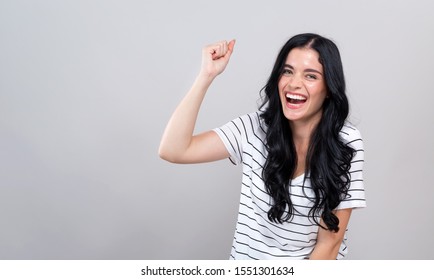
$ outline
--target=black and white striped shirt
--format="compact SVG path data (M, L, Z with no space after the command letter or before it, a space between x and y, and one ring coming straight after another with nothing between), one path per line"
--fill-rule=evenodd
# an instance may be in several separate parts
M315 246L319 227L307 216L313 202L308 198L315 196L310 186L310 180L302 175L291 180L290 197L295 209L293 218L288 222L277 224L270 221L267 216L270 205L270 197L266 192L262 176L262 170L267 157L265 142L266 131L267 127L260 117L260 112L255 112L238 118L214 130L222 140L230 154L230 160L235 164L243 164L243 171L239 212L230 259L269 259L276 258L299 259L308 258ZM354 148L357 152L352 160L350 169L351 181L347 198L342 201L336 209L355 208L366 207L363 179L363 169L364 157L363 142L359 131L347 122L341 131L342 139ZM345 236L339 251L338 259L342 258L347 254L346 240Z

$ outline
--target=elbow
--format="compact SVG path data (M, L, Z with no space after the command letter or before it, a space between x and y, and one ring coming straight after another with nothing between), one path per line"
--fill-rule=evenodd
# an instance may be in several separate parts
M168 162L173 163L179 163L179 161L175 155L168 149L163 147L164 146L160 146L158 152L160 158Z
M170 157L170 153L167 152L167 150L160 146L159 150L158 151L159 157L163 160L170 162L174 163L173 162L173 160L171 156Z

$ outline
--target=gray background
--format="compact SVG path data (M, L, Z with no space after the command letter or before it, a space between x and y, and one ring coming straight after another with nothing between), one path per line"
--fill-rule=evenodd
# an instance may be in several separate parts
M171 113L189 88L199 69L202 46L218 40L237 38L236 48L226 72L215 81L203 105L197 127L198 131L214 128L238 116L255 110L259 101L259 91L267 79L278 50L290 36L303 32L316 32L334 39L341 50L352 108L351 121L358 126L364 137L366 154L365 177L368 208L355 211L350 222L349 259L434 259L434 197L433 104L434 22L432 1L227 1L140 1L136 0L108 1L48 1L0 0L0 259L228 259L238 207L241 170L226 161L200 165L172 165L159 159L157 151L162 132Z

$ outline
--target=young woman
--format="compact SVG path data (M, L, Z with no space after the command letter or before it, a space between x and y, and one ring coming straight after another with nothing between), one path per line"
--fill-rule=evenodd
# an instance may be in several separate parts
M316 34L300 34L289 39L278 54L274 67L267 83L263 90L265 94L264 102L258 111L238 118L219 128L195 135L193 133L200 106L208 88L216 77L223 72L234 50L235 41L223 41L203 48L201 69L191 89L174 112L164 132L159 151L161 158L176 163L194 163L214 161L228 158L235 164L243 164L243 173L239 213L230 259L265 259L276 258L309 259L341 259L347 254L345 236L352 209L366 206L362 173L364 158L363 144L359 131L347 121L349 106L345 91L345 82L339 51L332 41Z

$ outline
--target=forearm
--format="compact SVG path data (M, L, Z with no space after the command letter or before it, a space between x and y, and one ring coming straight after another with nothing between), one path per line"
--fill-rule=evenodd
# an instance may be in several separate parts
M317 244L314 249L309 258L311 260L336 260L337 258L340 246L340 243L335 242L331 244Z
M191 142L198 114L205 95L214 78L203 74L199 74L188 93L187 94L180 103L172 115L167 125L160 144L159 153L161 157L169 161L175 162L177 158L181 157L183 153L187 150Z
M339 231L335 232L322 228L326 226L322 219L320 223L323 227L319 227L318 233L317 242L314 249L309 258L312 259L320 259L327 260L325 259L335 260L338 255L340 247L344 238L347 226L351 215L352 209L341 209L334 212L337 217L339 221Z

